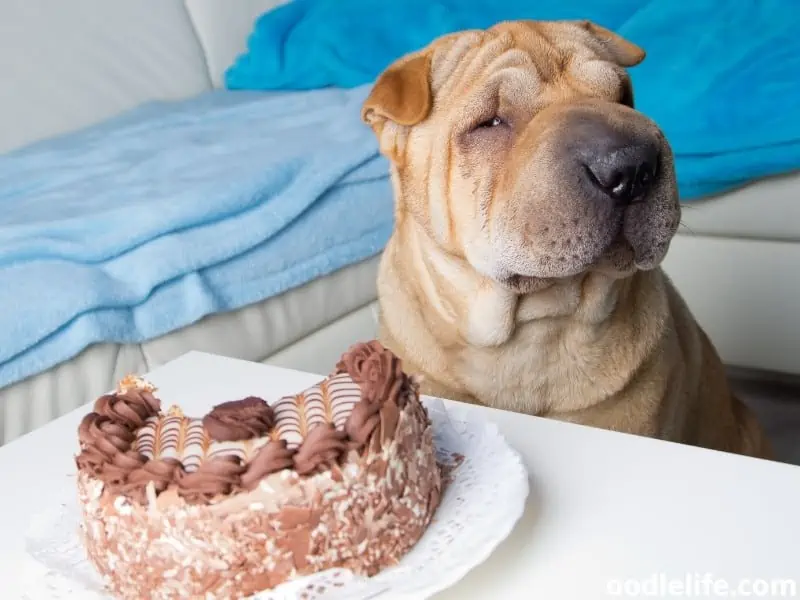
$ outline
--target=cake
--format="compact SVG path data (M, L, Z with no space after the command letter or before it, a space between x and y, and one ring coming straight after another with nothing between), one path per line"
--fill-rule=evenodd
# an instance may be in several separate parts
M176 406L163 410L154 385L135 375L124 378L114 393L100 397L78 427L80 451L76 457L78 494L83 520L81 530L88 558L103 578L109 592L121 599L153 600L187 598L224 599L243 598L297 577L333 568L344 568L368 577L398 562L423 535L439 502L442 480L436 461L430 420L420 400L416 381L404 373L399 359L377 342L357 344L343 356L330 376L309 389L271 404L256 396L221 403L202 418L188 417Z

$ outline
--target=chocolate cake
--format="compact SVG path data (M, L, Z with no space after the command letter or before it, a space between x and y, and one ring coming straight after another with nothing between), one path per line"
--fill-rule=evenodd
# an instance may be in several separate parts
M403 372L398 358L375 341L354 346L345 354L330 377L298 395L282 398L271 405L256 396L220 404L203 418L186 417L177 406L163 412L154 386L133 375L121 381L115 393L100 397L80 424L77 485L83 516L83 536L88 556L116 597L129 599L242 598L300 576L339 566L369 577L402 558L424 533L438 504L442 479L436 463L430 421L419 399L417 383Z

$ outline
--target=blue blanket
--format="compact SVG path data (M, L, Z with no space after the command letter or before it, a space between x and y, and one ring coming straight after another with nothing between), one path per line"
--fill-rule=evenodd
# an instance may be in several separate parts
M106 124L0 157L0 388L70 358L95 341L140 342L186 325L206 315L237 308L277 294L380 252L391 231L393 212L386 164L378 157L373 133L358 118L366 88L298 93L213 93L185 103L152 105Z
M256 23L245 54L226 72L227 87L238 89L309 89L329 86L352 87L372 81L391 61L444 33L469 28L484 28L504 19L591 19L641 45L649 54L643 64L632 69L637 107L657 121L664 129L675 150L680 191L685 201L734 188L757 178L793 170L800 166L800 0L295 0L262 16Z

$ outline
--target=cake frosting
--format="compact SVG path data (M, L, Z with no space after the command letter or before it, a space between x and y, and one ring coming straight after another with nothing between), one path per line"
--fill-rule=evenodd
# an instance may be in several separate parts
M163 412L155 387L143 379L131 376L121 381L115 393L101 396L79 425L78 491L83 513L83 537L89 558L115 596L126 599L243 598L292 578L335 567L347 568L360 575L372 575L400 560L424 533L439 502L442 480L435 458L431 426L414 379L404 373L399 359L377 342L358 344L345 354L329 377L307 390L269 404L256 396L223 403L201 418L189 417L176 405Z

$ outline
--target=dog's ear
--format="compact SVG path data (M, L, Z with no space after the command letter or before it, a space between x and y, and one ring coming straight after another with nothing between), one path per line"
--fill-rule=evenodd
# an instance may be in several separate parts
M403 58L391 65L379 76L362 108L361 114L363 121L375 129L387 120L403 126L411 126L423 121L428 115L432 107L432 94L430 81L431 59L430 52L424 51Z
M610 56L611 59L621 66L626 67L636 66L644 60L646 54L643 49L615 33L603 27L589 21L580 21L575 24L589 32L594 38L600 42Z

